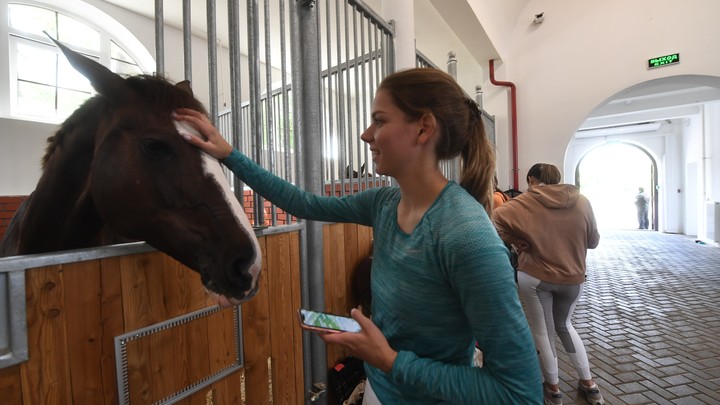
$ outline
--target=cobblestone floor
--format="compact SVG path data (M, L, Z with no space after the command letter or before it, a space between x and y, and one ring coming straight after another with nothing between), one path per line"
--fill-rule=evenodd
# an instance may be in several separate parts
M720 247L695 243L693 238L682 235L672 235L649 231L622 230L602 230L599 248L588 253L588 278L584 294L576 309L574 323L586 346L593 374L609 405L638 404L720 404ZM560 368L560 384L565 404L584 404L584 399L577 394L577 375L557 339Z

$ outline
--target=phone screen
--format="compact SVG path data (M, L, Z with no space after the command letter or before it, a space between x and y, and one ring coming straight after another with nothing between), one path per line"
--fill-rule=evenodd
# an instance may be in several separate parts
M337 331L358 332L361 330L360 326L354 319L346 317L308 310L304 309L300 309L299 314L302 323L311 329L333 330Z

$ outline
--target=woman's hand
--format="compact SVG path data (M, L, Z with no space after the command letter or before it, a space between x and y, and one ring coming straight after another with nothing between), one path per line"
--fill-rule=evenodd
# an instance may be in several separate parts
M173 116L174 120L186 122L196 128L204 137L204 139L191 136L183 136L189 143L199 148L219 160L223 160L231 154L233 148L222 136L209 120L207 116L195 110L184 108L180 108L174 112Z
M351 313L351 317L357 321L361 327L361 331L356 333L351 332L333 333L319 333L320 337L327 343L334 344L338 344L345 347L351 354L363 360L369 364L387 373L391 371L395 360L397 356L397 352L392 349L387 340L378 327L358 309L352 309Z

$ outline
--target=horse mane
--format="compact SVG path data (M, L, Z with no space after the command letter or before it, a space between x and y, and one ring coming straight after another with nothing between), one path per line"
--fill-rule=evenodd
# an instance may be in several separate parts
M166 77L142 74L125 78L125 82L144 104L141 108L151 108L159 113L168 113L179 107L195 109L207 115L206 109L194 96L191 91L186 90L171 83ZM77 127L87 126L91 128L96 128L104 117L109 115L106 110L114 107L109 98L101 94L97 94L86 101L67 118L61 125L59 130L52 136L48 137L46 152L42 160L42 169L45 169L50 158L55 151L62 143L66 135L75 131Z

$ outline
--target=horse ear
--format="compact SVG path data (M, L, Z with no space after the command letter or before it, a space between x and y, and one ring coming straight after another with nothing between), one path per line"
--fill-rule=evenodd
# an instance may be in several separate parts
M48 33L44 31L47 36L59 47L70 63L73 67L90 81L94 89L100 94L113 101L119 102L125 100L129 94L129 90L123 78L114 73L104 66L70 49L58 41L51 37Z
M188 80L183 80L183 81L176 83L176 85L175 86L184 91L185 91L191 95L194 96L190 81Z

